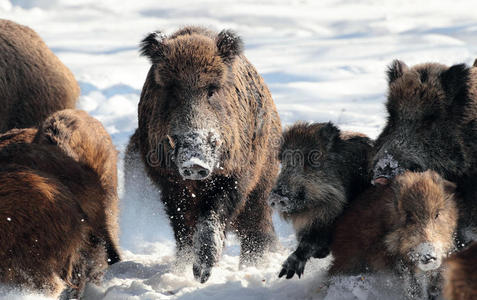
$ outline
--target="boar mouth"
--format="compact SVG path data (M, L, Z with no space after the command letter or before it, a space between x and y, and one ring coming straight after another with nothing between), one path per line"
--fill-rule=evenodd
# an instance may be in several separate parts
M391 176L385 176L381 175L377 177L374 177L371 183L374 185L381 185L385 186L389 184L390 182Z

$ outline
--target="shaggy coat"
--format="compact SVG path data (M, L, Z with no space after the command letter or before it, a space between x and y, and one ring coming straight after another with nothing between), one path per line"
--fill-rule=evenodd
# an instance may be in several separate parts
M128 149L127 159L140 152L148 174L161 190L163 203L170 218L176 239L179 259L183 260L192 249L195 276L202 282L206 281L222 250L225 230L234 229L241 240L241 263L253 262L276 240L271 218L271 211L266 202L279 168L277 155L281 130L280 120L268 89L261 77L242 53L242 42L233 32L224 30L218 34L203 28L186 27L167 37L160 33L152 33L143 40L141 52L153 62L143 88L138 109L139 127L131 139ZM207 167L194 177L203 180L192 180L187 165L181 163L186 157L199 161L195 156L202 156L200 168Z
M33 141L34 143L54 145L58 147L67 155L72 158L80 164L91 169L97 174L106 197L102 198L102 205L105 209L106 219L104 225L108 234L105 242L108 248L108 252L109 264L113 264L120 260L118 248L119 240L118 216L119 210L118 205L119 201L117 190L117 151L113 144L110 136L99 121L88 115L85 111L68 109L54 113L41 125L36 136Z
M374 178L390 178L406 170L416 171L435 170L446 179L456 183L459 195L459 205L462 215L459 219L459 231L463 232L466 227L477 227L475 216L477 212L477 188L475 184L477 173L477 68L462 64L449 67L435 63L421 64L410 68L400 61L394 61L388 71L389 90L387 104L388 118L386 126L376 141L376 154L373 159Z
M355 275L369 272L388 271L394 271L406 278L407 290L410 295L437 294L439 289L439 268L442 260L450 251L454 250L453 236L457 225L458 212L454 195L455 185L443 179L434 171L427 171L423 173L415 173L407 172L394 178L393 182L387 186L376 186L370 188L360 195L338 220L334 234L334 239L331 249L334 260L329 273L333 275ZM428 275L432 278L427 291L423 291L417 282Z
M120 260L117 245L117 199L116 151L109 136L99 122L83 111L65 110L54 114L43 123L39 130L35 129L12 130L0 136L0 163L3 181L0 178L0 188L5 191L0 198L0 214L24 217L15 219L16 225L25 230L7 232L6 240L16 240L9 245L0 249L1 257L7 253L16 253L2 260L6 264L0 264L0 274L3 270L11 269L8 276L0 278L1 282L22 288L36 290L54 296L66 288L66 297L80 297L86 282L99 283L106 266ZM28 259L22 259L30 253L28 245L35 241L36 256ZM56 204L47 206L41 213L37 213L39 207L52 202Z
M1 148L9 144L20 143L31 143L35 137L37 133L38 130L35 128L26 128L22 129L14 129L10 130L6 133L0 134L0 148Z
M73 108L80 93L80 89L72 73L50 50L36 33L28 27L17 24L11 21L0 19L0 133L13 128L23 128L37 126L53 112L67 108Z
M102 199L105 195L97 176L92 170L81 166L54 146L19 143L5 146L0 151L0 282L7 285L24 289L38 291L54 297L58 296L64 288L68 288L70 297L79 297L87 280L94 282L101 277L103 271L106 266L106 251L100 249L95 241L98 228L95 223L104 220L104 210L101 205Z
M477 242L474 242L471 246L466 249L454 254L446 260L446 269L444 273L445 282L444 289L444 296L446 300L473 300L477 299Z
M289 279L296 273L299 277L303 273L306 261L311 257L322 258L329 254L333 228L336 219L343 211L346 205L356 197L359 193L370 185L370 177L367 169L369 156L372 149L372 143L370 139L358 133L342 132L336 127L330 123L297 123L283 132L283 143L280 153L282 166L280 174L269 201L270 205L279 211L282 217L293 224L299 244L296 250L289 257L284 264L279 276L287 275Z

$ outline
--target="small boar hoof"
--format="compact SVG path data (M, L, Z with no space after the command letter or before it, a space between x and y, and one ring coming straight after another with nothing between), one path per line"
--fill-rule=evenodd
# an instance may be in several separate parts
M283 277L286 273L286 279L288 279L292 278L295 274L300 278L304 271L305 266L306 262L298 258L295 254L291 254L287 259L282 266L282 270L279 274L279 278Z
M211 268L206 266L201 266L197 264L194 264L193 267L193 272L195 279L201 283L203 283L207 282L211 274Z

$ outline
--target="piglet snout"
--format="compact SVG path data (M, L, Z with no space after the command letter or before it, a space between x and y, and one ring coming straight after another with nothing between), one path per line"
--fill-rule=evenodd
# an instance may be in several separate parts
M435 253L429 253L427 254L422 255L420 261L424 264L428 264L433 262L438 259Z
M437 249L430 243L421 243L416 249L418 268L423 271L427 271L434 270L440 267L441 263L441 259L437 252Z

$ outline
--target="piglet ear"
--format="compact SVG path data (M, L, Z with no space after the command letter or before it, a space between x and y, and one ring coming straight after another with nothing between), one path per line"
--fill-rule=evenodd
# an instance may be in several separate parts
M325 146L328 150L331 149L334 144L339 140L340 140L340 136L341 134L339 129L334 125L330 122L327 122L319 131L319 139L325 143Z
M473 67L477 67L477 59L475 59L473 65Z
M445 180L443 180L444 189L447 193L454 194L456 190L457 186L455 183Z
M156 63L164 58L164 53L165 47L164 43L165 35L159 31L156 31L149 34L141 41L140 46L140 54L148 58L152 63Z
M408 70L408 69L407 65L403 62L399 60L396 59L389 65L387 71L388 83L390 84L399 78L403 76L404 72Z
M456 187L457 187L455 183L452 182L445 179L436 172L432 170L429 170L427 171L435 183L436 183L443 186L444 190L448 193L452 193L451 194L455 193Z
M223 60L227 63L231 63L237 55L241 54L243 50L243 43L240 37L236 33L231 30L223 30L218 34L216 43L219 53Z

